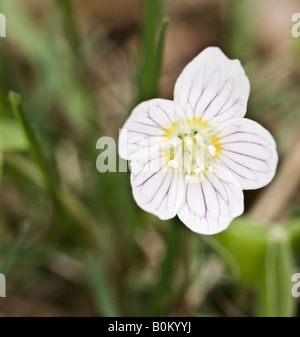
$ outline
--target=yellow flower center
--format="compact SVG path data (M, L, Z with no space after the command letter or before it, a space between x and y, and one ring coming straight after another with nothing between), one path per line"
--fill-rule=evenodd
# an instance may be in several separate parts
M221 145L218 137L214 134L210 125L200 119L193 118L188 120L172 124L165 132L166 141L161 148L167 160L168 166L176 172L182 172L188 180L194 177L198 177L202 178L206 171L213 171L216 159L217 159L221 151Z

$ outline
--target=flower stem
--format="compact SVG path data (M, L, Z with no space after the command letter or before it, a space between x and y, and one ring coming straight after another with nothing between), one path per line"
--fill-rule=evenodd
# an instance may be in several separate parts
M146 315L153 317L161 315L164 307L172 292L172 285L173 281L176 277L176 273L178 264L178 259L180 252L180 243L182 231L182 227L180 222L178 218L173 218L171 224L167 234L166 245L166 251L165 256L161 263L160 274L159 276L149 304L147 310Z

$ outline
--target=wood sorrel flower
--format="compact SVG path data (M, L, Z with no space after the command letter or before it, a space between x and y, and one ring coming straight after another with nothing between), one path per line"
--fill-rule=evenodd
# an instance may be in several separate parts
M269 183L274 176L278 160L275 141L268 131L254 121L243 118L246 112L247 102L250 90L249 82L239 60L230 60L215 46L206 49L187 65L177 80L174 92L174 101L159 99L155 99L141 103L132 112L121 131L119 141L119 153L122 158L131 161L131 183L135 200L141 208L156 215L162 219L169 219L177 215L184 224L197 233L208 234L215 234L227 228L232 219L242 214L244 209L242 189L257 189Z

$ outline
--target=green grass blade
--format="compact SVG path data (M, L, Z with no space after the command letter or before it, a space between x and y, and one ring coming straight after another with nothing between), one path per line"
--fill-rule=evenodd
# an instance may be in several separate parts
M86 275L89 286L94 297L94 303L96 303L97 309L100 314L107 317L116 317L121 316L118 309L110 287L103 270L101 263L97 260L93 256L89 255L86 261L87 274Z
M21 104L21 99L20 95L14 92L9 92L9 99L14 113L19 123L23 130L33 157L36 161L41 170L44 174L49 184L52 185L54 184L52 180L53 178L53 174L49 168L49 166L38 141L36 135L23 110ZM50 188L54 188L53 186Z
M162 1L158 0L144 0L143 5L143 24L141 30L141 55L140 66L138 70L137 89L138 89L137 100L139 102L153 98L157 92L158 83L164 47L165 36L168 20L163 18L163 8Z
M180 250L180 241L182 230L182 223L180 223L178 219L174 219L168 233L166 244L166 253L161 265L160 274L151 299L149 306L147 310L147 316L157 316L161 315L166 300L172 289L172 284L175 277L176 270L177 264L179 258Z
M228 35L227 51L229 56L233 58L237 58L243 62L249 59L253 51L253 42L255 23L256 12L256 7L252 0L231 0L230 7L230 13Z
M77 21L75 17L72 2L69 0L56 0L56 3L61 15L65 35L69 43L72 52L79 66L83 64L83 57L81 53L79 35L78 28L76 24Z
M91 130L93 119L93 106L90 93L85 81L79 80L78 69L82 68L75 67L71 57L57 42L61 36L58 37L59 30L55 29L48 31L44 29L39 29L26 13L24 8L24 4L14 1L6 1L3 7L7 17L7 28L10 33L10 37L22 52L33 65L33 69L37 76L40 82L35 98L35 104L39 100L42 107L47 110L47 106L58 102L65 111L69 121L72 125L80 130ZM43 94L47 91L47 95Z
M22 130L14 121L4 118L6 119L0 119L0 151L13 151L26 150L28 147L27 143Z

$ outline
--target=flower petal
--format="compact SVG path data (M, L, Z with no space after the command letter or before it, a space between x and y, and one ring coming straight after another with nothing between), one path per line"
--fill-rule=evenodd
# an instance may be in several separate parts
M182 174L173 172L168 166L165 158L158 155L148 159L133 161L131 163L134 168L131 174L131 182L134 198L136 202L142 209L155 215L164 220L174 217L177 213L183 201L185 189L185 182Z
M207 123L216 124L235 117L243 117L246 112L246 107L250 91L250 86L249 81L239 61L228 59L218 47L209 47L204 50L193 60L186 66L177 80L174 93L174 99L178 113L183 118L198 118Z
M213 172L206 172L204 179L198 183L191 183L186 185L186 193L185 200L177 215L183 223L193 231L199 233L209 235L218 233L227 228L232 220L243 213L244 208L243 201L243 192L237 180L225 169L219 166L216 166Z
M255 189L260 188L268 184L273 178L276 171L278 160L278 155L276 149L276 144L271 134L257 122L244 118L240 118L229 121L220 127L221 129L217 134L220 143L221 151L218 159L219 163L223 165L234 175L241 185L242 189Z
M124 159L128 160L140 158L141 156L145 157L149 157L153 151L156 152L160 144L166 137L164 136L166 129L170 128L175 123L177 119L174 102L172 101L160 99L152 99L154 100L147 101L140 104L135 108L121 130L119 138L119 155Z

